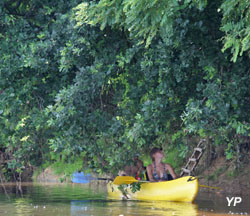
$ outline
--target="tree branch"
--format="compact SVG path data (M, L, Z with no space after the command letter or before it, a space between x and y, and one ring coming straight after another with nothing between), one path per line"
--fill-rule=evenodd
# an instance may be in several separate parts
M18 9L21 4L23 0L18 0L17 4L13 7L8 5L7 3L4 3L4 6L6 10L10 13L14 15L17 15L17 11L16 10ZM15 2L13 1L9 4L11 5ZM13 14L14 11L15 14Z

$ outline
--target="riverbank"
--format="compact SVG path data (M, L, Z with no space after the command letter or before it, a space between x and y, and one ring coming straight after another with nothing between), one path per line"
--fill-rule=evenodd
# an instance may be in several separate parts
M234 194L250 196L250 166L246 164L246 165L238 169L233 168L235 167L234 163L231 163L227 161L225 157L220 157L216 159L215 159L207 169L199 175L200 177L200 184L202 184L212 186L219 187L223 190L216 190L217 193L221 193ZM204 191L208 191L209 189L202 188L199 190Z

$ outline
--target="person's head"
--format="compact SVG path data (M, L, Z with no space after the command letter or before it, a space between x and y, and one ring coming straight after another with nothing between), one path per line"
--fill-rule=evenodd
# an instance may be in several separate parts
M136 162L136 166L139 170L140 169L144 168L143 162L142 161L138 159Z
M161 148L153 147L155 148L151 149L150 154L150 156L153 162L154 162L156 157L162 159L164 156L163 152Z
M137 162L139 159L139 154L136 154L133 159L134 162Z

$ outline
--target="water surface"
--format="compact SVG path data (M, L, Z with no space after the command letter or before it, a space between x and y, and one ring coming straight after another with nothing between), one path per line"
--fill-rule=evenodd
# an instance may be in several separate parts
M235 215L250 215L250 201L249 197L242 197L242 202L234 206L229 206L226 197L232 197L232 195L223 195L215 193L200 193L194 203L162 202L123 201L112 201L107 199L107 193L104 185L92 184L41 184L25 183L20 187L18 187L14 184L5 184L5 192L2 185L0 188L0 216L31 216L33 215L38 216L42 215L51 216L78 216L82 215L89 216L107 216L145 216L150 215L154 216L173 215L197 216L204 215L210 216Z

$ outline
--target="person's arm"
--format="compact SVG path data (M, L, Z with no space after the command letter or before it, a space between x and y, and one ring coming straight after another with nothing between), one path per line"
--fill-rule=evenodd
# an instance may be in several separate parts
M177 177L177 176L174 171L172 167L170 166L172 165L166 164L165 165L166 171L167 169L173 178L174 179L178 178Z
M149 180L150 181L155 181L152 174L152 165L148 165L147 168L146 168Z

